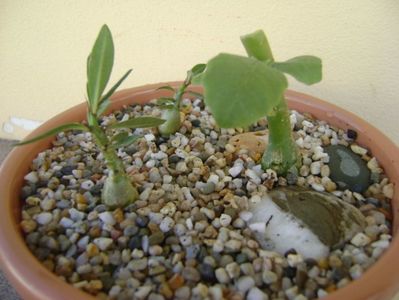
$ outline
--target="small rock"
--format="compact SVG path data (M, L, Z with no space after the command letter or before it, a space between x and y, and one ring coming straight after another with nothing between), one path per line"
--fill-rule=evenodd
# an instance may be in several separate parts
M217 270L216 268L215 274L216 278L220 283L225 284L223 283L228 283L230 281L230 277L229 276L224 268L218 268Z
M277 281L278 279L278 278L277 274L269 270L264 270L262 274L262 278L263 282L267 284L271 284Z
M113 243L113 240L110 238L100 237L102 238L97 238L93 241L95 245L97 245L100 250L104 251L110 248Z
M31 172L26 175L25 175L24 179L29 182L33 183L37 183L39 180L39 179L38 175L36 171L33 171Z
M325 148L325 150L328 154L330 158L329 162L330 172L331 172L330 177L332 180L336 182L341 189L349 189L352 191L360 193L364 192L369 186L370 182L370 171L365 163L359 156L355 154L346 147L341 145L332 145Z
M238 279L236 285L237 288L240 292L245 294L246 292L255 286L255 282L253 278L250 276L243 276Z
M96 185L92 182L94 181L88 180L84 181L81 184L81 188L87 190L93 189L92 188Z
M116 222L112 213L108 211L104 212L103 212L99 214L98 213L98 217L104 222L104 224L110 225L112 226L116 224Z
M201 278L200 274L197 269L196 269L192 267L185 267L182 272L182 275L185 280L189 281L198 282Z
M244 168L243 165L239 164L237 165L236 165L229 169L229 173L233 178L238 176Z
M220 217L220 224L224 227L225 227L229 226L232 220L232 217L230 215L226 214L222 214Z
M370 243L371 242L370 238L366 235L364 233L360 232L361 233L357 233L351 240L351 243L356 246L359 247L363 247Z
M171 217L167 216L161 222L159 226L160 230L165 233L170 231L173 227L175 223L173 219Z
M254 288L251 288L247 295L247 300L267 300L269 299L268 295L263 292L258 288L256 287L252 287Z
M53 217L53 215L51 213L47 212L43 212L39 214L35 217L36 222L42 225L46 225L52 221Z

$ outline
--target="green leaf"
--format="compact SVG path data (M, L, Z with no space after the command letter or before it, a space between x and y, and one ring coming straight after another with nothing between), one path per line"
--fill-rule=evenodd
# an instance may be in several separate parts
M273 61L273 57L271 49L269 43L265 34L263 30L257 30L257 31L240 37L241 41L244 46L249 57L253 57L261 61Z
M156 99L157 105L172 104L172 106L175 102L175 99L173 98L163 97Z
M321 81L322 77L322 63L320 58L313 56L299 56L283 62L277 62L272 64L271 66L276 69L292 76L297 80L303 83L310 85Z
M114 148L119 148L127 146L131 144L141 137L137 135L130 135L126 132L123 132L116 135L112 138L111 143Z
M102 101L101 102L98 108L97 112L97 116L100 116L106 111L110 104L110 100L108 99L106 99Z
M19 146L35 142L42 139L55 135L61 132L72 130L90 131L89 130L89 128L82 124L78 123L68 123L70 124L65 124L58 127L52 129L29 140L24 140L20 142L15 144L15 146Z
M164 86L162 86L156 89L157 90L163 90L161 89L168 90L174 92L175 92L175 89L172 87L168 85Z
M207 67L202 79L203 85L205 89L205 101L213 114L219 126L227 128L248 126L254 122L270 113L273 108L282 100L284 91L287 87L287 81L285 77L282 73L255 59L229 54L219 54L208 62Z
M91 111L96 114L100 99L102 94L108 82L112 70L114 57L114 47L111 33L107 25L103 25L87 61L87 92Z
M206 64L198 64L194 66L191 70L192 75L195 76L201 73L205 70L206 66Z
M161 104L163 105L159 105L159 108L163 110L165 110L174 109L175 107L175 105L173 104Z
M166 121L161 119L153 117L136 117L138 118L134 118L118 123L112 124L112 125L108 127L112 129L121 128L142 128L155 127L164 123Z
M115 85L101 98L101 102L106 101L104 100L109 99L116 90L121 84L128 76L132 71L132 69L129 69Z

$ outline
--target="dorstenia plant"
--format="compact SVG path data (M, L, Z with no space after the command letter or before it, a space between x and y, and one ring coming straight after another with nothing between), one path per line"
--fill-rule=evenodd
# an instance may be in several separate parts
M211 59L207 64L205 71L194 79L193 82L202 84L204 88L204 96L205 102L213 114L218 125L225 128L246 127L257 121L261 117L267 116L269 132L269 142L261 162L264 169L272 168L279 174L285 175L290 168L297 166L301 163L298 150L292 136L288 108L284 97L284 93L288 85L285 73L289 74L299 81L309 85L319 82L322 78L321 71L322 67L320 59L314 56L299 56L283 62L275 62L267 39L263 31L259 30L240 38L246 50L248 57L230 54L222 53Z
M110 98L126 77L130 74L131 70L128 70L120 80L105 93L104 92L110 77L114 60L114 47L111 33L106 24L101 29L92 50L87 60L87 103L88 107L87 118L87 125L79 123L70 123L59 126L31 139L20 142L16 145L23 145L69 130L79 130L91 133L98 148L103 154L109 172L104 184L101 197L103 203L110 207L121 207L131 203L138 198L138 193L126 172L122 161L117 155L117 149L128 145L137 140L139 136L130 134L125 130L118 129L128 129L154 127L161 125L165 120L152 117L138 117L104 127L100 126L100 118L110 105Z

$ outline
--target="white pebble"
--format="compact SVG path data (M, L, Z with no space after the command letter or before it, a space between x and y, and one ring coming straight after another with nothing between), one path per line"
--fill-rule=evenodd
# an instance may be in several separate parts
M239 217L246 222L247 222L252 218L253 214L249 211L242 211L239 213Z
M173 219L169 217L165 217L162 221L159 226L161 231L165 233L171 230L173 227L175 223Z
M258 288L256 287L252 287L254 288L251 288L247 295L247 300L269 300L268 295L263 292Z
M69 228L73 226L74 222L74 221L68 218L64 217L60 220L59 224L63 227L65 228Z
M355 153L360 155L364 155L367 154L367 149L364 148L354 144L351 145L351 150Z
M261 183L261 179L256 173L256 172L250 169L248 169L245 171L245 175L254 183L257 184L257 185Z
M249 290L255 286L255 282L253 278L249 276L244 276L238 279L236 284L237 288L240 292L245 293Z
M76 221L80 221L84 219L85 215L86 214L74 208L70 208L72 209L69 209L69 214L71 219L76 222Z
M89 180L87 180L81 183L81 188L87 190L89 190L95 185L93 181Z
M317 175L320 174L321 170L321 162L319 161L315 161L317 162L312 162L310 166L310 170L313 175Z
M224 227L225 227L229 226L232 220L231 216L226 214L222 214L220 217L220 224Z
M232 177L236 177L240 174L244 167L240 164L238 165L236 165L229 169L229 173Z
M99 214L98 216L105 224L110 225L112 226L116 224L116 221L113 216L111 212L106 211Z
M325 189L323 185L321 184L316 183L312 183L311 185L314 190L321 192L325 191Z
M108 249L112 245L113 241L111 238L99 237L101 238L95 238L93 242L94 242L94 244L98 246L100 250L104 251Z
M155 140L155 136L152 134L148 134L144 135L145 140L148 142L154 141Z
M47 212L43 212L39 214L35 217L35 219L39 224L44 225L45 225L51 222L53 217L51 213Z
M26 175L25 175L24 179L27 181L31 182L32 183L36 183L40 180L39 179L38 175L36 171L33 171L31 172Z

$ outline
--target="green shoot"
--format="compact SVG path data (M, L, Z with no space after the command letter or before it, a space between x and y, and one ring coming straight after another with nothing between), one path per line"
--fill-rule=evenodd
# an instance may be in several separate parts
M173 97L165 97L157 99L157 104L161 107L162 111L161 118L166 122L158 127L159 131L162 135L167 136L174 133L178 131L181 125L180 113L180 109L181 103L183 96L187 93L196 97L200 96L196 93L191 91L187 91L188 86L191 85L193 77L198 75L203 72L206 66L205 64L198 64L187 72L186 78L181 86L177 89L175 89L170 86L163 86L159 88L173 92Z
M123 163L117 155L117 148L128 146L137 140L140 136L130 135L126 132L115 133L115 129L126 129L155 127L164 123L164 120L152 117L142 117L136 118L110 125L104 128L100 126L99 120L102 114L104 114L110 104L110 98L116 90L126 78L132 70L128 70L116 84L107 92L103 94L110 77L114 60L114 46L111 33L107 25L103 25L87 60L87 97L88 111L87 118L88 126L78 123L65 124L46 132L31 139L20 142L16 146L32 143L38 140L52 136L62 131L75 130L87 131L91 133L98 148L103 154L109 172L105 182L101 197L103 203L110 207L122 207L131 203L138 198L138 193L125 171Z
M262 117L267 116L269 131L269 139L268 146L262 158L261 164L264 169L273 168L278 174L285 175L290 168L301 165L297 147L292 137L288 108L284 96L288 83L284 73L289 74L299 81L309 85L319 82L321 78L321 60L313 56L299 56L284 62L275 62L267 39L263 31L259 30L255 32L241 37L242 42L247 52L248 57L222 53L211 59L207 64L205 71L195 79L195 83L201 83L204 88L205 102L209 107L219 125L226 128L239 127L247 127Z

